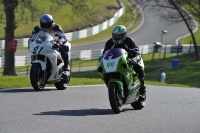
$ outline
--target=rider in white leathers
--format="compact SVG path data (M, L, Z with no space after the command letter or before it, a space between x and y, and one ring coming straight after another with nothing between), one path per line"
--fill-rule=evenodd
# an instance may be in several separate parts
M28 43L29 47L31 44L37 36L39 32L39 31L44 30L46 31L54 37L57 38L57 44L59 48L59 52L60 52L62 57L64 61L64 68L63 66L64 71L68 71L70 70L69 63L69 54L68 54L71 49L71 45L68 41L62 29L58 24L54 23L53 22L53 17L49 14L43 14L40 18L40 25L35 26L32 31L32 36L29 38Z

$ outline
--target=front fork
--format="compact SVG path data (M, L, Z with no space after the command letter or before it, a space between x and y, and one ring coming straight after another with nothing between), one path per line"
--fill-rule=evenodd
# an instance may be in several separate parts
M46 63L44 61L40 60L36 60L32 61L32 65L34 63L39 63L41 65L41 69L42 70L38 71L38 76L39 80L38 78L40 84L39 85L40 88L43 88L45 85L47 77L46 76Z
M124 98L124 92L123 83L118 79L111 79L110 78L109 83L112 82L116 83L119 91L119 93L122 99Z
M42 88L44 87L46 83L46 78L47 80L46 75L46 71L45 70L41 70L39 74L38 75L40 83L39 85L41 89Z

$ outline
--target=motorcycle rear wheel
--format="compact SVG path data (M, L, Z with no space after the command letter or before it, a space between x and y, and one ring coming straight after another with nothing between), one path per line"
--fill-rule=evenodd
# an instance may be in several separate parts
M69 75L62 75L62 76L61 80L57 83L54 84L58 91L59 90L65 90L67 88L70 81L71 75L71 71Z
M119 91L117 87L117 84L115 83L111 83L113 82L109 83L108 91L109 95L109 99L110 103L112 109L115 114L119 114L122 110L122 99L120 98Z
M38 63L33 63L31 67L30 74L30 79L32 86L35 91L40 91L44 89L45 85L45 84L42 86L40 86L40 85L42 78L44 78L43 75L41 75L41 73L42 69L40 64ZM44 80L46 79L43 79L43 81Z
M143 108L145 106L146 102L146 93L145 91L144 95L140 96L142 95L140 95L137 101L132 103L131 104L131 105L135 110L139 110Z
M58 91L59 90L64 90L68 87L68 83L65 79L61 79L59 82L54 84Z

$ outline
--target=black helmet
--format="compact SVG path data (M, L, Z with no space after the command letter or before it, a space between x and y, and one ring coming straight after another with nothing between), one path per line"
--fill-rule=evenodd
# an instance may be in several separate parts
M43 14L40 18L40 24L41 28L50 28L52 26L53 22L53 17L49 14Z

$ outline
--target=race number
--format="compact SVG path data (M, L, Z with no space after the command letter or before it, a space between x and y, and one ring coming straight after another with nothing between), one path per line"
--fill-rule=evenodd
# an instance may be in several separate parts
M33 51L33 54L40 53L42 51L43 47L36 46Z

